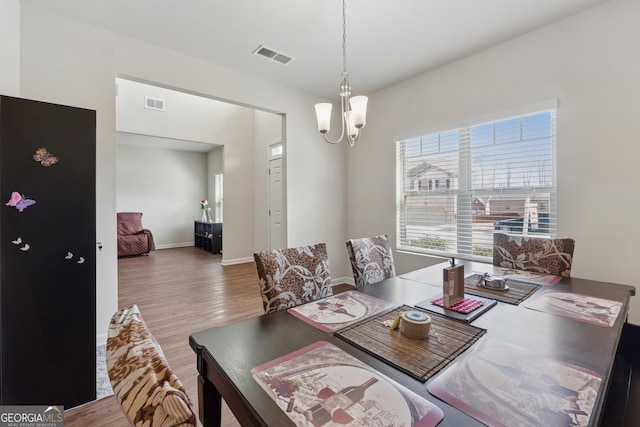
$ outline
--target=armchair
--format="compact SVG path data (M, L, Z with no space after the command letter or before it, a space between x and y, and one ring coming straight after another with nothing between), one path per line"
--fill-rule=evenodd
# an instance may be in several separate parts
M155 249L153 238L151 231L143 228L141 218L143 214L139 212L117 212L118 252L118 256L125 256L146 254Z

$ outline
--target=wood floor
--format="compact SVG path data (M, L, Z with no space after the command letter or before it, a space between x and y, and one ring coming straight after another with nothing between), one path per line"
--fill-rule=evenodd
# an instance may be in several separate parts
M157 250L146 256L124 258L118 259L119 308L137 304L145 321L159 343L171 367L185 387L198 414L196 358L188 344L188 336L194 332L263 314L262 304L255 265L253 262L222 267L220 255L214 255L192 247ZM130 425L115 397L111 396L65 412L65 427L125 427ZM225 404L222 415L222 425L228 427L240 425ZM334 293L351 288L348 284L334 287Z
M188 337L192 332L263 314L255 263L249 263L222 267L220 255L214 255L192 247L153 251L149 256L123 258L118 260L119 308L137 304L145 321L161 346L170 365L185 387L197 410L197 374L194 354L188 344ZM112 396L65 412L65 427L107 427L129 426L117 400ZM226 406L222 416L224 426L235 426L239 425Z

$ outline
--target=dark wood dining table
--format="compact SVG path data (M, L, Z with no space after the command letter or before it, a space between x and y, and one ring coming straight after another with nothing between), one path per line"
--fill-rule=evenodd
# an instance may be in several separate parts
M445 414L439 426L474 426L483 424L470 416L430 394L425 384L398 370L383 361L337 337L302 321L285 310L280 311L193 333L188 342L197 356L199 417L205 427L219 426L221 422L221 398L225 401L242 426L280 426L293 425L292 421L251 376L251 369L318 341L328 341L398 383L437 405ZM602 327L577 320L500 302L470 324L487 330L486 337L496 338L538 353L542 356L590 370L602 377L602 385L595 401L589 426L607 425L601 419L615 356L629 308L629 298L635 294L635 287L579 278L563 278L552 287L558 290L622 302L622 307L612 327ZM442 289L443 268L450 265L446 262L356 289L360 292L401 305L413 305L428 298ZM476 271L493 273L493 266L477 262L459 261L465 265L465 273Z

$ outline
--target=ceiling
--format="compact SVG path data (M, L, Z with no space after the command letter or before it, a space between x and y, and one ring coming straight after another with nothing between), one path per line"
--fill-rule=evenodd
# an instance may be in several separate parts
M342 68L342 5L340 0L233 0L192 0L179 2L175 0L20 0L22 4L42 9L229 68L309 92L326 99L337 99ZM367 94L508 40L610 0L347 0L347 67L353 94ZM287 66L252 53L260 44L294 58Z

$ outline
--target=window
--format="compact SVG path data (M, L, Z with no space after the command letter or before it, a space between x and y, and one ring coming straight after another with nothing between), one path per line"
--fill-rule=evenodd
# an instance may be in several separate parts
M219 223L223 222L223 174L219 173L214 175L214 220Z
M556 110L555 103L515 116L471 124L448 130L396 141L397 163L397 248L406 251L481 260L492 256L494 230L520 235L555 237L556 228L555 217L555 126ZM418 186L412 185L415 181L429 183Z
M282 157L283 151L283 146L282 142L278 142L271 145L270 146L270 157L271 159L275 158L279 158Z

